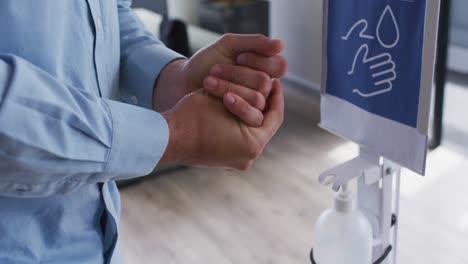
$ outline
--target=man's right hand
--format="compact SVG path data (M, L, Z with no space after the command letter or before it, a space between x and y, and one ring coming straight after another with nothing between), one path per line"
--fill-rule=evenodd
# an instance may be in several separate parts
M271 95L268 99L263 122L260 127L251 127L240 121L224 107L223 102L216 98L203 92L203 88L184 97L170 110L163 113L169 125L170 135L168 146L160 162L165 163L176 162L189 165L245 170L249 168L254 160L260 155L266 145L282 124L284 112L284 99L282 90L279 80L274 80ZM224 96L224 103L230 111L237 109L249 110L248 103L235 94L229 93Z

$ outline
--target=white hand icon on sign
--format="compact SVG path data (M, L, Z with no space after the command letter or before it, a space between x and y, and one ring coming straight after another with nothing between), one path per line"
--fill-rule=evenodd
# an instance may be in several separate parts
M366 44L362 44L355 55L351 69L348 73L348 75L352 75L355 73L356 65L361 54L364 56L360 62L368 66L372 73L373 84L376 90L367 92L359 89L353 89L353 92L363 97L371 97L383 94L389 92L393 89L393 81L397 79L396 65L390 53L386 52L372 57L369 56L369 46ZM386 7L381 15L376 28L376 32L377 40L382 47L388 49L394 48L398 45L400 38L400 34L396 18L390 6L386 6ZM368 21L364 19L361 19L352 26L346 35L341 38L344 40L348 40L353 32L360 26L362 27L358 37L365 39L374 40L375 37L366 33L368 26ZM382 26L384 19L388 16L391 18L392 22L395 27L395 39L389 42L382 39Z
M374 73L372 75L374 87L379 89L375 91L371 92L362 91L358 89L353 89L353 93L356 93L363 97L370 97L378 95L392 91L393 86L392 82L397 78L396 67L395 63L392 58L391 54L387 53L383 53L369 58L369 48L367 44L363 44L358 51L354 59L351 70L348 73L348 75L353 75L355 71L358 60L360 55L363 54L363 58L360 62L369 66L370 70Z
M362 19L360 20L354 24L348 32L347 35L342 37L343 40L348 40L353 31L361 25L363 25L362 29L359 35L359 37L366 39L371 39L371 40L375 39L375 37L371 35L366 34L366 33L368 26L368 22L364 19Z

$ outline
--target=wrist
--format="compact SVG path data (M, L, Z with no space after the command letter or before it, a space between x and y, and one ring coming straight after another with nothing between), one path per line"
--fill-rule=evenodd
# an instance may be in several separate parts
M158 77L155 82L153 89L153 110L159 112L163 112L168 110L172 108L181 98L187 94L188 88L188 82L186 74L184 72L185 66L188 60L186 59L178 59L173 61L166 65L160 73Z
M161 158L159 162L161 164L179 163L180 161L180 155L178 155L180 147L180 143L179 142L180 138L177 132L174 116L171 112L172 111L168 111L161 114L165 119L166 120L169 132L169 136L167 145L162 157Z
M182 164L188 164L191 162L193 155L196 155L198 141L197 137L198 133L197 128L197 121L193 118L183 118L177 111L177 106L176 109L172 109L161 114L163 115L167 123L169 131L169 137L166 149L160 161L161 164L177 163Z

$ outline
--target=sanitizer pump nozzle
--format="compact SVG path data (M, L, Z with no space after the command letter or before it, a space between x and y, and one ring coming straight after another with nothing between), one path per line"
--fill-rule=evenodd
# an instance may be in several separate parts
M355 197L349 189L347 184L343 184L335 198L334 204L334 208L329 209L322 213L316 222L314 236L314 258L317 264L372 264L372 259L373 239L372 228L368 220L364 214L360 212L356 205Z

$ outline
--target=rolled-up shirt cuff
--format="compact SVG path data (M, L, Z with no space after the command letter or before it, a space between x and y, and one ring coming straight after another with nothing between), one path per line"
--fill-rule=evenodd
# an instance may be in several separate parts
M160 73L166 65L175 60L186 58L161 44L155 43L153 44L143 45L134 51L127 57L123 59L123 63L121 69L121 99L125 102L140 106L148 109L152 109L152 99L154 83Z

